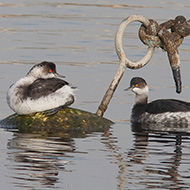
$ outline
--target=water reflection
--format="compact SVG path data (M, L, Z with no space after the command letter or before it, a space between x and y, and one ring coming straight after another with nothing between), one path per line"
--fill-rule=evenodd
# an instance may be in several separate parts
M168 189L175 188L179 189L183 188L187 189L190 184L187 174L190 168L188 164L186 164L190 162L190 152L188 151L189 147L190 138L188 133L173 132L168 132L161 130L159 133L158 131L154 132L142 130L140 130L139 126L131 126L134 133L134 143L132 148L128 153L128 158L130 165L131 163L130 170L132 175L130 175L132 180L138 181L137 186L143 186L147 188L161 188ZM164 126L158 126L157 124L157 128L161 128ZM170 128L168 125L165 129Z
M133 143L129 149L123 149L119 141L119 137L114 137L114 129L106 130L100 141L106 146L105 155L112 164L117 166L117 190L132 189L187 189L190 185L189 177L190 165L190 137L188 133L155 132L142 130L136 126L131 126L133 134ZM8 177L11 178L11 183L16 187L34 189L39 187L48 188L58 188L59 184L62 185L63 175L60 179L60 173L64 172L73 172L66 167L72 163L75 159L74 153L78 152L75 147L75 142L72 138L43 136L36 134L26 134L15 132L13 138L9 140L7 146L9 150L7 154L10 161L7 167L9 170Z
M87 154L89 150L78 151L75 144L79 137L81 139L91 137L89 136L95 137L101 135L106 135L109 129L108 127L103 129L103 128L98 130L94 127L85 134L84 130L82 135L81 130L77 130L76 128L72 129L67 133L60 130L59 131L55 129L55 133L50 132L47 128L45 132L42 127L40 132L38 129L38 133L34 132L34 133L28 131L17 130L13 132L13 137L8 141L7 146L7 160L10 160L6 166L9 172L6 176L14 187L25 189L42 189L53 188L62 189L64 183L69 184L74 180L70 178L70 181L65 181L66 177L70 176L70 173L76 172L71 167L76 164L76 160L78 159L77 155L80 155L80 158ZM85 141L90 142L90 138ZM94 134L93 130L96 131Z
M105 137L103 142L106 146L108 151L110 152L109 159L111 159L111 163L118 165L118 174L117 178L118 182L118 190L131 189L188 189L190 185L189 177L190 165L190 138L189 133L171 132L165 132L159 131L154 132L150 131L140 130L139 126L131 126L132 128L134 139L132 147L128 150L122 151L119 142L117 138L113 136L111 130L107 137Z
M45 189L45 187L50 187L55 185L59 180L59 172L62 171L68 172L65 168L69 161L73 156L69 154L75 150L74 143L73 139L65 139L58 137L49 137L43 138L39 135L30 134L14 133L14 137L8 142L7 147L13 151L8 151L8 159L11 161L9 166L6 166L11 170L9 178L11 176L13 185L19 187L36 188L40 186L38 185L43 185Z

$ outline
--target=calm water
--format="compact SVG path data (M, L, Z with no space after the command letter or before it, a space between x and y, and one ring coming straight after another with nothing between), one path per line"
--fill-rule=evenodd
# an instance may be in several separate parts
M131 107L134 100L133 94L122 90L129 86L130 77L141 76L146 79L151 89L149 100L160 98L176 98L190 101L189 67L190 39L188 36L180 47L181 66L183 85L183 91L181 95L176 94L172 76L166 55L163 51L157 48L150 63L141 70L127 70L116 91L105 116L116 123L106 134L98 133L89 134L84 138L76 138L64 139L58 136L45 137L29 134L20 134L16 132L8 132L0 129L0 163L1 189L67 189L71 190L82 189L86 190L91 189L107 189L112 190L135 189L190 189L189 173L190 169L190 137L186 134L149 133L140 132L131 126L129 121ZM8 87L22 76L26 74L33 64L44 60L56 62L58 73L65 75L67 80L79 89L76 93L77 98L74 107L89 111L95 112L118 67L118 59L115 52L114 39L118 25L123 19L132 14L139 14L156 20L160 23L181 14L189 20L190 16L189 10L190 6L189 2L184 0L178 1L174 0L158 1L147 0L135 1L120 0L116 1L90 1L86 0L76 1L61 1L49 0L45 1L39 0L35 1L17 0L6 0L0 2L0 65L1 71L0 80L1 84L0 95L0 120L13 113L6 104L6 92ZM125 47L128 57L133 60L138 60L145 54L146 48L138 39L137 32L140 25L133 22L127 29Z

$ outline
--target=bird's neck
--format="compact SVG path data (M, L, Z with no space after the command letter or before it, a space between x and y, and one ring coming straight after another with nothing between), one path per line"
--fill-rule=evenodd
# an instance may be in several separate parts
M27 76L25 77L24 77L18 80L16 84L18 85L22 85L20 86L24 85L28 85L33 83L36 79L36 78L31 76Z
M135 100L135 104L147 104L148 100L148 96L143 94L144 95L140 94L142 95L136 95Z
M149 89L148 91L148 86L146 86L143 90L137 93L136 94L135 100L135 104L147 104L148 102L148 95Z

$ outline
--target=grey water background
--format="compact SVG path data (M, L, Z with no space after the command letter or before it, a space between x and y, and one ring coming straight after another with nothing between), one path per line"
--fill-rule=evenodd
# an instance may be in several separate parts
M112 190L135 189L190 189L189 175L190 171L190 139L187 134L181 138L177 135L168 135L149 133L136 133L132 131L129 120L131 108L134 100L134 95L129 92L124 92L125 88L129 86L130 79L134 76L141 76L146 79L151 89L149 100L161 98L175 98L190 101L190 85L189 81L190 61L190 37L186 37L179 49L181 61L181 69L183 84L183 90L180 95L176 94L172 76L166 53L159 49L156 50L150 63L140 70L131 70L127 69L104 116L115 122L107 134L97 133L90 134L83 138L73 138L68 141L64 141L58 137L41 137L40 135L22 134L6 131L0 128L0 163L1 189L67 189L71 190L80 189L107 189ZM78 1L34 0L5 0L0 2L0 67L1 71L0 80L1 85L0 92L0 120L13 113L6 104L6 92L9 86L27 73L33 64L46 60L55 62L59 73L65 75L67 80L79 89L76 92L76 101L72 107L95 112L117 69L119 62L114 48L115 34L119 23L129 15L138 14L154 19L161 23L178 15L182 15L189 19L190 15L189 11L190 7L189 1L182 0L178 1L174 0L159 1L145 0L138 1L122 0L96 1L82 0ZM140 42L137 35L140 24L135 22L126 29L124 44L127 56L132 60L138 60L142 58L148 48Z

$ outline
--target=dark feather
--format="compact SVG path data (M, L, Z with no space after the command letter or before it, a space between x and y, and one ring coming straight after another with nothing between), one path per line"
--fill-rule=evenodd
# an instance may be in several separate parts
M42 96L46 96L52 93L53 93L64 86L65 85L69 85L69 83L61 79L57 78L52 78L44 79L40 78L36 80L30 85L28 87L26 90L27 97L30 97L32 99L37 99L41 97Z
M147 104L135 104L133 108L133 112L139 116L144 113L146 112L150 114L156 114L170 112L186 112L190 111L190 103L188 102L183 101L179 100L171 99L162 99L160 100L156 100Z
M171 99L163 99L161 100L156 100L150 103L148 103L145 110L146 112L155 114L167 112L185 112L190 111L190 103L188 102L183 101L179 100Z

